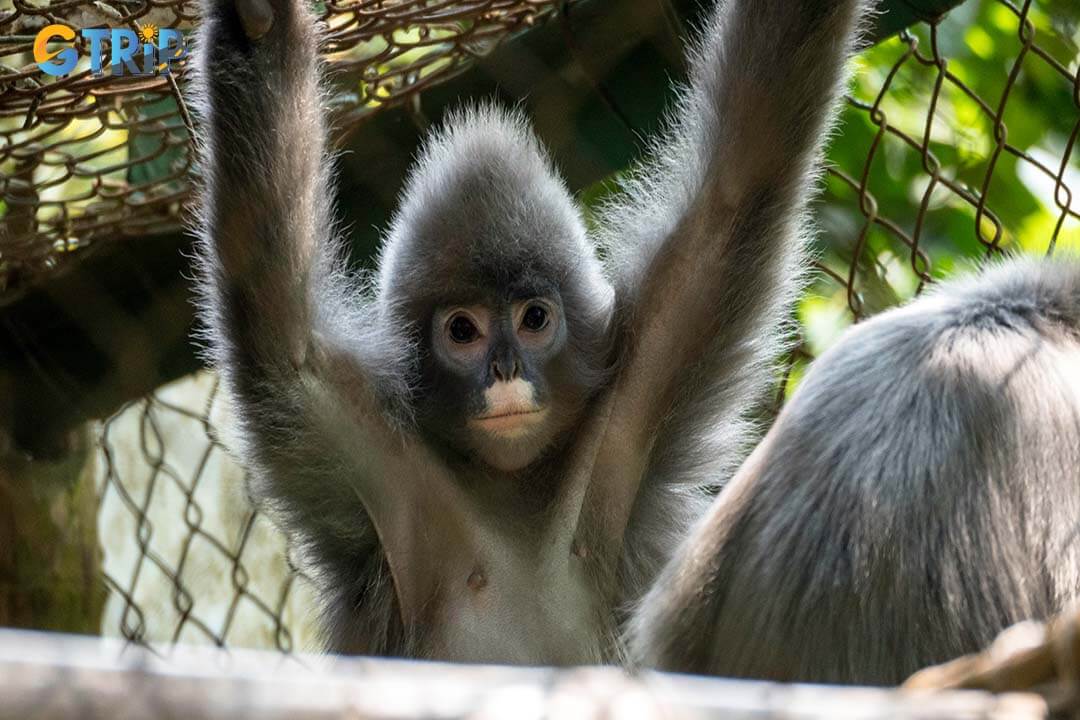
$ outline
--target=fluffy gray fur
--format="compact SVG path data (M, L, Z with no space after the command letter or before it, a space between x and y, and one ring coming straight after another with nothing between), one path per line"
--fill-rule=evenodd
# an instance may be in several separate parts
M770 386L775 359L787 348L791 304L804 286L807 244L814 228L807 209L818 180L822 152L847 75L842 61L856 51L863 24L870 15L871 2L727 2L710 20L689 52L690 85L681 95L667 134L652 146L651 159L633 174L618 198L602 211L598 241L611 259L610 272L627 316L648 302L667 302L663 291L644 301L639 294L672 233L715 232L715 226L692 227L690 220L732 209L730 235L735 240L695 269L695 287L709 287L702 349L693 363L671 368L681 374L679 388L654 435L648 470L627 533L622 568L624 582L640 593L649 588L663 564L761 434L746 413ZM694 208L707 197L712 208Z
M1080 593L1080 263L1076 258L1053 261L1026 259L996 264L978 276L950 281L916 301L854 327L814 364L775 424L688 539L645 600L634 622L632 646L639 661L665 669L786 680L893 684L922 667L981 649L1008 625L1029 618L1048 618Z
M603 213L599 238L587 236L575 203L521 116L488 105L458 113L428 141L405 190L372 284L346 273L329 206L331 192L315 30L299 0L205 0L197 51L199 71L193 94L204 122L201 291L205 338L239 414L253 495L289 534L320 589L327 646L338 651L510 662L575 663L619 659L623 610L639 598L718 485L745 452L747 408L768 386L769 367L784 346L783 318L801 281L808 197L855 38L862 3L855 0L727 0L713 14L691 56L691 79L666 132L620 198ZM551 443L524 468L499 473L442 437L453 432L452 386L424 381L432 358L427 342L433 309L458 290L506 287L524 278L550 284L566 311L567 339L556 383L566 410Z

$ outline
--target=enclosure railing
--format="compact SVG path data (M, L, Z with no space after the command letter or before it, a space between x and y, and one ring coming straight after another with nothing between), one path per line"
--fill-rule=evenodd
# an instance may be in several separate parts
M23 720L145 718L303 720L322 718L354 718L368 720L479 719L607 718L611 720L697 720L791 718L895 718L899 720L938 718L1024 720L1046 717L1046 704L1038 695L953 691L937 692L788 685L646 673L633 677L613 668L550 669L331 658L206 648L175 647L164 657L114 641L0 630L0 720Z

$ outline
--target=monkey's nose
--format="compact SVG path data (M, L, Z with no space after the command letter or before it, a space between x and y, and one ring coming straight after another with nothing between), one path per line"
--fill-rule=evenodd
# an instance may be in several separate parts
M505 357L501 359L496 358L492 362L492 373L497 380L508 382L517 378L520 373L520 368L516 357Z

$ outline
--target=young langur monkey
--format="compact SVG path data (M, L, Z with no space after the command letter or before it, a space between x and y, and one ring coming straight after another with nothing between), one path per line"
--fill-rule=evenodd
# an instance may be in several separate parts
M589 237L577 206L521 116L489 105L457 112L429 139L405 188L371 284L348 274L335 230L315 25L302 0L204 0L195 95L203 119L202 308L210 351L236 407L254 495L291 537L321 594L326 644L335 651L482 661L561 664L618 660L625 608L639 598L746 449L746 410L768 388L771 364L783 346L783 321L801 282L808 196L856 35L861 3L856 0L726 0L712 15L690 59L690 83L665 136Z

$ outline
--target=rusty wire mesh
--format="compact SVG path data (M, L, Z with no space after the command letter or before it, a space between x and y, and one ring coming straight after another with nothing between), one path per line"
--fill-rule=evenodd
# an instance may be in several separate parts
M1035 43L1036 31L1030 16L1034 3L1028 0L1021 7L1005 0L996 4L1015 16L1019 48L1009 62L999 98L982 98L951 70L939 42L941 22L928 25L929 48L921 48L918 36L907 30L900 35L900 53L873 100L848 97L853 109L866 115L876 131L861 168L829 167L828 172L858 194L859 209L864 218L845 277L835 278L846 287L849 307L856 320L864 316L856 281L859 256L865 246L869 231L877 225L907 248L910 265L922 285L932 281L932 261L926 250L920 246L920 237L937 190L947 191L950 201L963 203L974 209L973 236L991 255L1001 251L1006 243L1006 226L992 208L991 191L1008 192L1008 188L993 187L995 169L1003 153L1025 163L1054 184L1053 201L1058 213L1050 233L1032 241L1045 243L1045 252L1052 254L1069 220L1073 231L1080 216L1080 206L1072 206L1073 191L1065 179L1071 168L1080 165L1072 155L1080 130L1080 113L1075 113L1062 124L1068 130L1055 167L1009 141L1004 119L1009 100L1026 61L1040 63L1056 75L1072 98L1074 111L1080 109L1080 77L1073 57L1072 68ZM979 181L974 186L957 177L956 168L946 167L934 152L934 123L955 122L956 118L941 118L936 111L943 92L959 92L976 104L987 126L990 149L974 177ZM928 176L913 218L894 220L882 215L868 181L871 167L879 160L881 146L886 137L894 138L918 155L922 170ZM932 70L933 83L921 135L891 123L883 108L896 75L910 65Z
M174 74L145 77L94 76L85 62L68 76L53 79L34 64L31 51L36 32L46 25L60 21L75 26L126 26L138 32L145 26L191 28L197 18L198 0L131 1L121 0L77 0L56 4L12 0L10 10L0 12L0 199L0 303L96 244L177 229L187 196L193 159L190 137L191 120L182 103L183 62ZM320 18L329 28L323 49L332 70L359 78L359 82L338 91L331 100L335 129L345 132L374 111L400 103L430 86L454 76L509 35L531 25L552 11L558 0L468 0L464 2L361 0L352 3L320 2ZM86 43L80 36L75 44L86 58Z
M1073 197L1080 184L1080 159L1074 151L1080 131L1080 81L1076 9L1063 13L1068 4L987 0L965 3L932 23L922 23L863 53L863 69L848 100L826 167L826 190L818 213L824 237L817 281L808 297L833 299L832 331L815 339L805 301L800 317L803 343L793 352L773 410L777 409L808 361L823 350L845 326L904 301L957 269L958 259L973 265L1006 251L1052 254L1061 244L1080 251L1080 205ZM990 79L980 78L983 95L973 88L975 76L989 64L957 65L945 46L972 43L997 64ZM1020 122L1045 128L1036 141L1030 131L1010 140L1008 126ZM1038 223L1025 215L1032 200L1042 205ZM893 192L904 186L905 197L882 202L880 194ZM984 29L992 25L998 32L994 38ZM1009 38L1004 47L986 45Z
M1044 254L1066 244L1080 249L1080 207L1073 199L1080 175L1074 148L1080 129L1080 82L1072 28L1055 25L1057 5L986 0L966 3L938 23L918 26L867 51L830 155L825 194L817 209L822 227L820 277L799 308L805 341L793 355L779 398L797 380L803 366L846 325L910 297L966 259L984 258L1013 247ZM226 454L229 421L213 376L203 372L133 403L99 426L99 482L106 583L111 593L102 630L140 642L189 640L269 646L288 651L311 640L311 595L288 565L284 542L242 498L241 473ZM15 250L3 272L19 267L37 272L62 253L51 246L83 227L139 228L171 220L184 189L134 185L125 165L113 178L91 177L87 200L12 205L37 208L32 226L3 240ZM50 86L32 112L35 80L32 73L8 82L18 102L3 105L19 123L31 116L30 130L5 130L4 162L45 163L72 173L95 149L56 128L78 123L86 103L116 102L108 117L145 120L146 102L75 82L63 101ZM466 6L491 15L481 31L445 44L418 30L414 44L388 44L378 57L422 49L422 57L403 67L385 87L373 79L371 97L345 98L346 114L370 112L376 103L394 102L470 57L472 41L489 42L541 15L551 3L476 3ZM340 61L362 75L372 62L363 49L377 34L394 35L369 14L375 2L327 9L344 18L333 42L358 54ZM143 125L147 133L178 139L175 180L182 185L188 162L182 119L172 115ZM1000 41L987 54L994 61L973 70L951 56L949 38L985 44L985 35ZM424 5L405 3L412 13L391 22L437 26L444 20ZM44 152L32 148L64 136L60 150ZM23 175L5 173L5 199L16 180ZM148 97L168 97L172 89L159 85ZM16 20L37 17L20 3ZM829 317L827 332L815 329L823 315ZM1033 125L1046 132L1008 132Z

